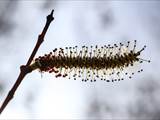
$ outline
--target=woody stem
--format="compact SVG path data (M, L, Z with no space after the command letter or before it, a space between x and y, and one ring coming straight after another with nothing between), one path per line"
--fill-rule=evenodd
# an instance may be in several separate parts
M0 108L0 115L11 100L12 100L16 91L23 79L28 73L32 72L32 68L31 70L30 65L32 61L40 46L44 40L45 35L48 29L50 24L54 19L53 14L54 10L52 10L50 14L47 16L47 20L45 25L41 33L38 37L37 43L36 44L28 60L26 65L22 65L20 68L20 73L15 83L11 89L8 93L7 97L5 99Z

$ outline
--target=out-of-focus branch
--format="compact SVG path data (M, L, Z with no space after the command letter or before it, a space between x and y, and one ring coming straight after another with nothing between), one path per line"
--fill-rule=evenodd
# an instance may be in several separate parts
M38 39L34 49L33 50L30 56L26 65L22 65L20 68L20 73L15 83L11 89L8 93L8 94L0 108L0 114L1 114L9 102L10 102L14 95L16 91L23 79L28 73L32 72L32 69L29 67L32 61L40 46L44 40L44 38L50 24L54 19L53 14L54 10L52 10L50 14L47 16L47 20L45 25L41 33L38 37Z

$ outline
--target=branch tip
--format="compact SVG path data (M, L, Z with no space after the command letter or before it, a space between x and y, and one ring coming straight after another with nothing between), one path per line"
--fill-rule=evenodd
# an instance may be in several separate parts
M53 16L54 9L53 8L50 15Z
M47 15L47 19L50 23L53 19L54 20L53 14L54 10L54 8L48 16Z

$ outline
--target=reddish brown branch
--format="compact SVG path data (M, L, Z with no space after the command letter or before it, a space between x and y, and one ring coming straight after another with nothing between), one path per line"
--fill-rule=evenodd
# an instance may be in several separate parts
M42 33L38 36L38 39L34 49L33 50L31 55L30 56L26 65L22 65L20 68L20 73L15 83L9 92L0 109L0 114L1 114L9 102L10 102L14 95L16 91L23 79L28 73L32 72L32 69L28 66L30 65L32 61L40 46L44 40L44 38L50 24L53 20L54 19L53 14L54 10L52 10L50 14L47 16L47 20L44 28L43 29Z

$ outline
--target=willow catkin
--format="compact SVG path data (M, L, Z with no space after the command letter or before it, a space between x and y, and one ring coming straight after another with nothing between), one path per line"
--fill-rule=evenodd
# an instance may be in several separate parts
M135 73L128 74L128 71L124 72L126 68L131 67L133 67L135 63L143 63L143 61L147 62L151 62L149 60L145 60L141 58L140 59L141 52L147 47L145 46L140 50L136 50L136 40L135 40L133 45L130 45L130 41L128 41L126 45L125 45L121 43L119 45L115 44L111 46L110 44L99 47L96 45L95 47L91 46L89 48L86 46L82 46L82 50L78 50L78 46L72 47L67 47L64 49L61 48L57 49L57 48L48 54L46 54L35 59L35 60L31 66L32 69L38 69L42 72L44 72L55 73L55 77L67 77L67 75L70 79L72 77L76 80L77 76L78 77L82 78L82 81L96 81L96 77L107 82L113 81L111 82L117 81L124 80L124 75L129 77L130 79L134 74ZM140 72L144 70L143 69L141 69L136 72Z

